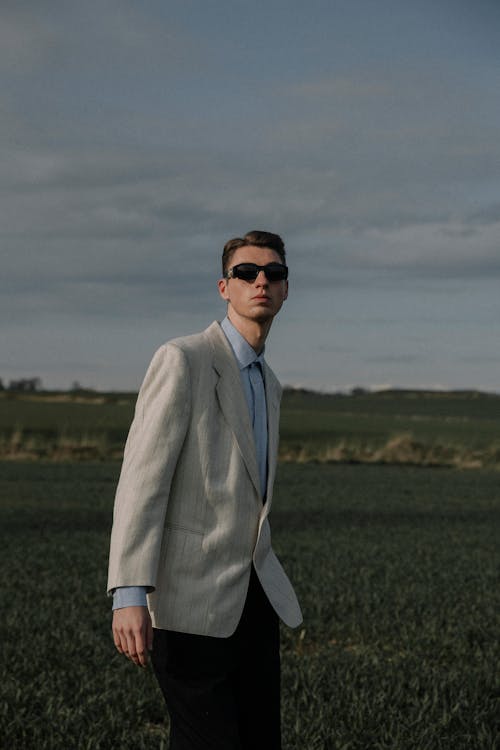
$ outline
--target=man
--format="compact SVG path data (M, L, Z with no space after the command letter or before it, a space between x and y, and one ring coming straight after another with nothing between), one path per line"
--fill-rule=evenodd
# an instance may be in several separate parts
M199 334L176 339L161 347L153 358L140 391L126 447L116 498L111 544L108 589L113 593L113 634L116 648L138 665L145 666L148 650L152 652L152 663L171 718L170 750L280 750L279 618L293 628L303 620L294 591L272 549L269 521L277 459L280 386L263 357L266 336L289 291L284 244L278 235L256 230L226 243L222 258L223 274L217 285L221 296L227 303L227 317Z

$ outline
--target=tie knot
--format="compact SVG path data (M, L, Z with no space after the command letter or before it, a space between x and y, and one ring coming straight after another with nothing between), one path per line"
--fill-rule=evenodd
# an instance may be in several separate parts
M260 361L256 360L250 364L249 368L249 372L250 380L256 384L263 385L263 373Z

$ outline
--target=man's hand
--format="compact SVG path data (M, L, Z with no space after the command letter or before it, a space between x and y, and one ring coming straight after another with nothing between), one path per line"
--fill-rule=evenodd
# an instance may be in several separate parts
M114 642L118 651L124 654L132 661L139 666L145 667L148 659L148 651L151 651L153 643L153 631L150 614L147 607L141 606L132 606L116 609L113 613L113 620L112 627Z

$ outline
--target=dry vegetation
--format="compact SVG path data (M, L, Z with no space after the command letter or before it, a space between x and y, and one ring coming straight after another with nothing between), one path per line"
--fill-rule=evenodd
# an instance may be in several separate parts
M323 463L391 464L396 465L408 465L432 467L452 467L460 469L473 469L487 467L500 469L500 446L493 445L483 450L468 450L463 446L432 444L425 444L414 439L412 433L403 433L390 438L382 446L362 445L342 439L337 444L327 445L323 448L303 446L294 449L286 448L280 454L280 461L304 463L314 462Z
M345 396L286 390L282 404L280 460L284 462L335 464L382 464L453 467L461 469L500 468L500 435L498 429L500 414L500 396L473 392L451 393L391 391L375 394L360 392ZM72 392L69 393L0 394L0 459L20 461L89 461L120 460L135 402L135 394Z

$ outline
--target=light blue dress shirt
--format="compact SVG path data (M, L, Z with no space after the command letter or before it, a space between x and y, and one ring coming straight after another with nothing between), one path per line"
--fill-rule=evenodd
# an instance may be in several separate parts
M259 471L261 494L265 497L267 482L267 414L264 381L264 348L258 355L246 340L226 317L222 322L221 326L232 348L239 367L254 434Z
M258 355L227 317L222 321L221 326L230 344L239 367L243 386L253 428L257 455L261 491L263 499L265 499L267 480L267 414L265 398L264 375L264 348ZM113 610L130 606L147 606L146 587L142 586L127 586L117 588L113 594Z

